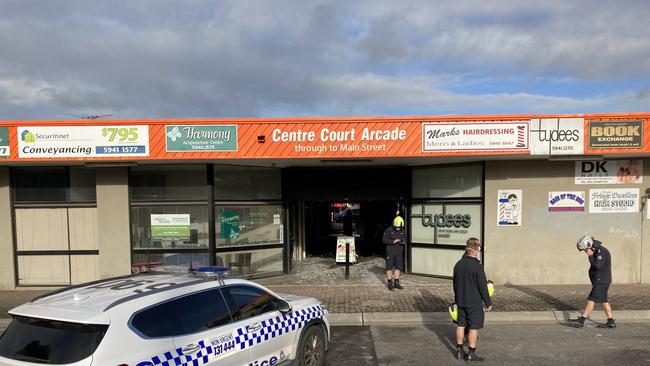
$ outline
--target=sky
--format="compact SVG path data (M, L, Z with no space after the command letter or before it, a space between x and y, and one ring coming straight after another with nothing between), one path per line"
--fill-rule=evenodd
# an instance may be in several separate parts
M421 116L532 113L650 112L650 2L646 0L555 0L397 1L221 0L217 1L169 0L50 1L0 0L0 120L41 119L75 119L85 115L111 114L113 119L320 117L351 116Z

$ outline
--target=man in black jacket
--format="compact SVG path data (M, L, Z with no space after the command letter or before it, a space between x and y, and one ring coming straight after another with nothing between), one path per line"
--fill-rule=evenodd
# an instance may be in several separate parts
M457 358L469 361L481 361L475 354L476 350L479 329L483 328L484 322L484 311L491 311L492 307L488 291L487 280L483 267L478 258L481 248L480 240L476 238L470 238L466 243L465 255L458 261L454 268L453 277L453 282L455 298L455 302L458 308L458 319L456 331ZM464 353L463 344L466 326L469 328L468 341L468 353Z
M600 241L596 240L591 236L585 235L578 240L577 245L578 251L585 251L590 262L589 275L592 284L592 288L583 312L577 319L569 319L569 323L573 326L579 328L583 328L585 320L594 309L596 303L602 303L602 307L607 317L607 323L598 325L599 328L615 328L616 324L612 316L612 310L608 300L608 290L612 281L611 264L611 255L607 248L604 247Z

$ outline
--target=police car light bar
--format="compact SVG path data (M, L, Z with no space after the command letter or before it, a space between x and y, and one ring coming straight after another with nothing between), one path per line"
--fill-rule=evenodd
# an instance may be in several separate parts
M228 277L230 274L230 270L228 267L216 266L210 266L206 267L201 267L193 270L194 274L200 276L211 278L219 278Z
M152 267L151 272L161 272L170 273L183 274L187 274L191 273L189 268L185 266L177 265L159 265L161 266Z

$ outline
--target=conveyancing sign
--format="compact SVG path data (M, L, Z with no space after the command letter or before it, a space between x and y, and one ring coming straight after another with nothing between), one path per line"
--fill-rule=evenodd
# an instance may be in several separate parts
M237 125L166 125L166 152L200 152L223 151L237 151Z

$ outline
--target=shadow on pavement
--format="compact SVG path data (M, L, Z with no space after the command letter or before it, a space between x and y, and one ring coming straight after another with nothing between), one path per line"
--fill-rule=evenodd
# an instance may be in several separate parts
M377 358L371 333L369 327L365 326L337 326L331 328L331 342L325 358L325 365L346 366L377 366Z
M567 311L577 311L578 309L575 305L571 305L547 293L533 288L513 285L505 285L505 287L513 289L538 299L544 303L550 306L550 310Z
M455 327L447 327L433 326L433 324L424 321L424 326L438 337L439 341L448 349L451 357L455 357L456 352L455 337ZM423 300L425 299L429 300L434 299L437 304L433 304L434 308L445 301L444 299L434 294L428 290L421 290L420 292ZM445 307L449 305L447 304ZM451 325L451 318L450 323Z

